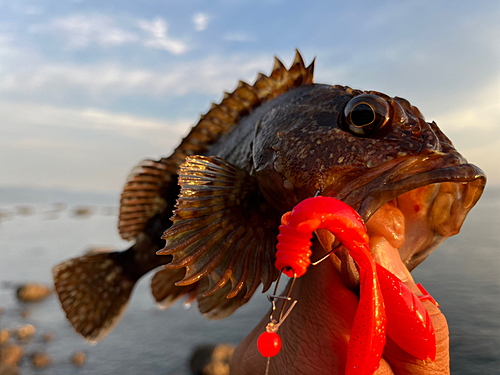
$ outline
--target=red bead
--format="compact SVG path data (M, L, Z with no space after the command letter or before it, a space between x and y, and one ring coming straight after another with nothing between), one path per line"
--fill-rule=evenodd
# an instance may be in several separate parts
M281 348L281 339L277 333L269 332L264 332L259 336L257 344L258 349L262 356L267 357L272 357L278 354Z

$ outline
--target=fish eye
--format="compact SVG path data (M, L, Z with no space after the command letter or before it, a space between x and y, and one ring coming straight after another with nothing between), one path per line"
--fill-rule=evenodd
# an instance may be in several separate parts
M385 136L390 130L389 122L390 118L390 108L386 100L376 95L370 94L362 94L350 100L345 106L340 124L341 129L361 137L368 137L377 138Z

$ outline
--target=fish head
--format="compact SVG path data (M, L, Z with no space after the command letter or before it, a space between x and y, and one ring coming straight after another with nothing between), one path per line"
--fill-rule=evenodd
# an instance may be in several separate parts
M256 129L253 153L254 168L260 190L269 203L282 212L289 210L302 200L318 194L339 199L356 209L367 225L372 253L383 264L388 252L398 254L407 270L400 270L402 274L415 268L445 239L458 232L467 214L482 194L486 181L484 173L477 167L468 163L434 122L426 122L419 110L404 99L373 91L362 91L340 86L315 85L290 104L275 108L264 116Z

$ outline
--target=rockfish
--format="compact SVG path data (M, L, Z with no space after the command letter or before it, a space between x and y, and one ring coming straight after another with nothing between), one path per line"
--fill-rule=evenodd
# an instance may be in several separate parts
M335 197L355 208L367 225L371 250L376 260L404 281L411 279L410 271L423 261L443 240L458 233L467 214L481 196L487 178L478 167L467 162L434 122L426 122L419 110L405 99L388 96L376 91L362 91L343 86L313 83L314 61L307 67L298 51L289 70L277 58L270 77L260 74L252 86L241 81L232 93L226 93L220 104L214 104L169 157L141 162L132 172L123 188L118 226L122 239L134 241L130 249L120 252L90 254L63 262L53 269L54 283L62 306L75 330L90 342L96 342L104 337L120 319L136 282L149 271L159 268L152 280L152 293L160 306L167 307L183 296L197 301L199 309L206 317L214 319L225 318L250 299L262 282L264 291L268 290L278 273L274 266L278 229L281 215L306 198L318 195ZM342 263L342 280L354 291L359 281L353 261L344 250L336 252ZM336 241L325 233L316 233L325 250L329 250Z

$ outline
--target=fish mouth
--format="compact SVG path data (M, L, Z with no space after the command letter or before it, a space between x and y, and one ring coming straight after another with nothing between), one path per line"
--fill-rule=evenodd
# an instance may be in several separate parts
M376 261L401 279L418 295L420 292L414 283L410 272L424 260L447 238L458 233L468 213L481 196L487 181L483 172L473 164L463 163L464 159L455 155L445 156L441 155L428 158L408 158L380 174L370 182L345 194L341 199L356 209L365 223L370 240L370 249ZM339 270L345 285L352 289L358 288L359 276L355 263L343 247L336 253L340 261ZM337 245L333 236L322 231L316 234L325 251Z

